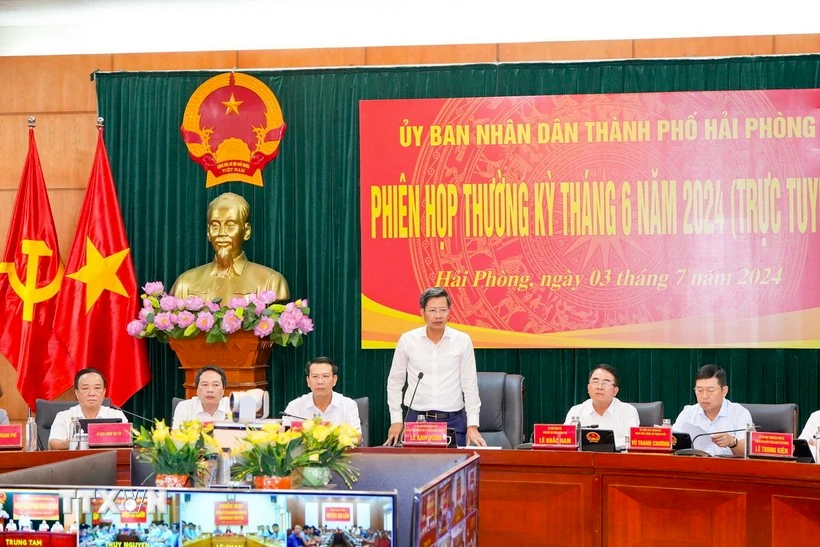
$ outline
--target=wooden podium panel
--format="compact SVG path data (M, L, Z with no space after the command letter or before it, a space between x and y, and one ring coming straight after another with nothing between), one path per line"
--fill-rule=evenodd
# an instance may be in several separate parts
M675 487L668 481L659 479L643 480L636 477L628 481L636 484L610 484L607 478L604 482L606 505L603 512L604 545L618 547L665 547L669 545L700 547L746 547L746 495L742 492L728 492L711 487L706 483L693 485L689 488Z
M804 497L773 495L771 502L772 516L772 530L771 543L772 547L816 547L820 542L820 499L816 498L817 491L814 498Z

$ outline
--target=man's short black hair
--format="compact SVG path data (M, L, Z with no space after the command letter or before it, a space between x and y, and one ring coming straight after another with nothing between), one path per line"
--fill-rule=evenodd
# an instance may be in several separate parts
M211 371L215 372L219 374L222 382L222 388L224 389L227 385L227 380L226 373L219 366L213 365L206 365L198 370L195 376L195 384L198 388L201 377L203 373L207 371Z
M95 373L99 375L102 379L104 388L107 387L107 382L105 377L102 372L97 369L93 368L84 368L77 372L74 379L74 389L79 389L79 381L81 377L87 374Z
M590 371L588 377L588 384L591 379L595 371L600 369L610 373L614 376L614 386L617 387L619 386L619 375L616 368L608 364L602 363L593 367Z
M447 303L448 309L451 305L451 300L446 290L442 288L438 287L433 287L425 290L420 297L419 303L421 309L425 309L428 301L433 298L445 297Z
M723 387L727 385L727 376L725 370L714 364L708 364L703 366L697 371L696 380L702 380L709 379L714 377L718 380L719 386Z
M312 359L306 364L305 369L305 373L306 377L310 377L310 371L311 365L316 364L326 364L331 366L333 375L336 376L338 375L338 367L334 361L329 357L323 356L319 356Z

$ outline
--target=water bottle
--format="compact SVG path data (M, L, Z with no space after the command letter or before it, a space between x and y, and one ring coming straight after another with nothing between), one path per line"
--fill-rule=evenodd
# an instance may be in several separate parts
M78 450L80 446L80 440L82 432L81 424L78 417L72 417L69 428L69 450Z
M820 426L819 424L814 437L815 445L815 452L814 459L816 464L820 464Z
M27 419L26 428L26 438L25 451L36 451L38 447L38 434L37 425L33 416L29 416Z
M756 431L755 425L752 423L748 423L746 427L745 436L744 459L748 459L751 449L751 436L752 432Z
M581 448L581 429L580 418L577 416L571 416L571 425L575 426L576 434L576 445L578 450L582 449Z
M662 427L671 429L672 425L671 423L671 419L665 418L662 421Z

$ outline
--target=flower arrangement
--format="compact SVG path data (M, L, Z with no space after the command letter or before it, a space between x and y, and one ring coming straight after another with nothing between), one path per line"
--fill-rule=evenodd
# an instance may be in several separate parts
M142 462L152 464L155 475L184 475L193 479L197 484L201 484L207 471L206 459L209 455L219 453L220 446L210 433L213 429L213 424L203 424L197 420L184 422L179 429L171 431L163 420L157 420L151 431L141 425L139 430L134 429L134 445L140 449L137 458Z
M218 299L208 302L197 296L182 299L166 293L162 282L148 282L143 288L144 292L141 296L143 305L138 318L128 323L127 330L130 335L139 338L155 338L164 343L171 339L193 338L204 332L208 343L226 342L229 335L239 330L253 331L256 336L269 339L280 346L290 345L297 347L302 344L304 336L314 329L307 298L284 304L276 303L276 294L272 291L264 291L244 297L232 297L226 306Z
M234 457L234 465L232 469L232 475L235 480L242 480L251 475L255 477L288 477L292 472L308 463L309 457L302 445L302 437L299 432L287 431L279 423L264 424L260 430L249 430L246 436L231 450Z
M336 472L344 481L348 488L352 488L352 484L358 480L359 470L352 466L348 449L352 448L357 445L360 439L359 432L349 424L331 425L322 422L320 417L302 422L301 436L305 451L308 455L308 462L304 467L322 467Z

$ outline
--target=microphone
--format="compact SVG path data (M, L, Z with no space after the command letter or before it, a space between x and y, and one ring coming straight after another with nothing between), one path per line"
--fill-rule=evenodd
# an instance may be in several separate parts
M424 375L424 373L420 371L417 378L417 382L411 397L410 402L404 416L403 424L407 422L407 418L412 407L412 404L416 395L420 382Z
M307 421L307 419L302 417L291 414L284 411L278 413L282 416L292 418L303 421Z
M709 432L705 432L694 436L692 439L693 446L695 440L701 437L727 433L745 432L747 428L739 428L741 429L736 429L721 431ZM757 427L754 429L757 430Z
M112 404L108 407L113 409L118 410L129 416L137 418L149 423L154 423L154 420L125 410L122 408Z

